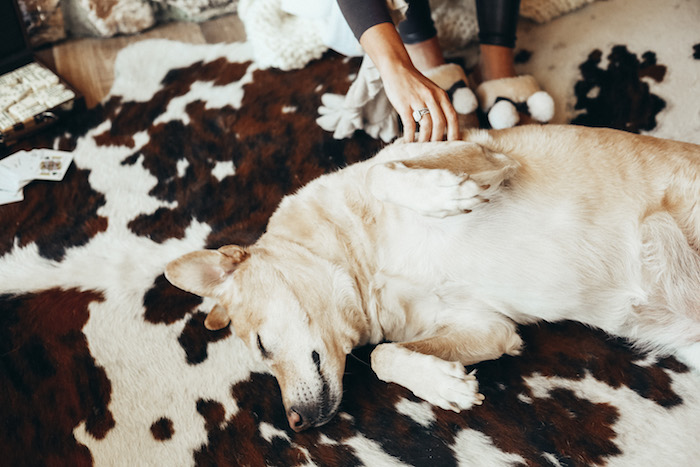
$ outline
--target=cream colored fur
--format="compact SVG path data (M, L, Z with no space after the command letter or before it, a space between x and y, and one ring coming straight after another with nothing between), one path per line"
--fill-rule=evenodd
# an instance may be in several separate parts
M465 373L464 365L519 352L522 344L515 324L569 319L595 326L645 349L674 354L697 370L700 366L700 150L698 146L603 129L548 125L466 133L464 142L393 144L371 159L321 177L282 201L260 240L248 248L229 246L216 251L193 252L170 263L165 274L173 284L197 294L215 298L219 303L206 322L209 328L223 327L231 320L237 334L268 364L279 382L291 427L299 430L327 422L340 403L346 355L355 347L373 342L372 367L380 379L404 385L418 396L442 408L460 411L482 402L474 375Z

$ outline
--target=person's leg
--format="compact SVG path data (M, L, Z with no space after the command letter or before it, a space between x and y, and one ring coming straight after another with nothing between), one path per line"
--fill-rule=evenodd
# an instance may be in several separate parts
M502 46L483 44L480 45L479 81L485 81L516 76L514 65L514 49Z
M415 67L422 72L445 63L442 50L437 39L437 33L431 15L430 5L428 0L410 0L408 8L406 12L406 17L398 26L399 33L409 55Z
M481 55L479 69L479 81L485 81L516 76L514 65L514 52L517 24L519 13L520 0L476 0L477 18L479 29L479 38Z
M486 114L491 128L507 128L519 123L548 122L553 117L554 105L551 96L542 90L534 77L529 75L517 76L514 64L514 53L517 25L519 14L520 0L476 0L477 15L481 55L476 80L480 83L476 91L482 109Z
M419 71L424 72L432 68L436 67L445 63L441 48L436 37L414 44L405 44L408 53L414 65Z

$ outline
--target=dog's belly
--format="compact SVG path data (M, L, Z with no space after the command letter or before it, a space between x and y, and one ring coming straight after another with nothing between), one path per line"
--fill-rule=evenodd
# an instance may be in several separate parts
M638 281L641 268L639 256L634 254L638 246L623 242L614 247L610 245L609 229L602 233L596 224L577 219L566 206L551 207L546 211L528 210L514 202L509 208L493 203L478 212L442 219L430 219L404 212L392 228L391 241L383 245L379 256L385 272L410 280L427 294L438 294L449 303L464 303L471 307L478 306L503 313L519 323L547 320L571 319L612 330L621 324L634 305L644 300L644 293ZM616 235L630 239L633 226L620 222L607 228L616 230Z

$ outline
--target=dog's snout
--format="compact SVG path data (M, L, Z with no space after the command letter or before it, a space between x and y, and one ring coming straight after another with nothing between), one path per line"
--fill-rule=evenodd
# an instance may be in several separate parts
M312 362L316 368L317 378L307 383L302 382L291 388L295 394L288 403L286 414L290 426L294 431L299 432L309 428L322 425L330 420L337 411L342 391L342 384L336 384L336 389L332 390L327 378L321 369L322 361L321 354L315 350L310 353Z
M294 406L288 410L287 415L288 421L290 426L294 431L298 432L302 431L311 426L312 422L313 415L309 413L309 410L305 410L298 406Z

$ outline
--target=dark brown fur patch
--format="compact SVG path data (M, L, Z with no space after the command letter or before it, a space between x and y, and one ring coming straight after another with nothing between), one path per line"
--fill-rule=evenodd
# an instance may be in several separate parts
M186 353L188 363L193 364L197 364L203 362L207 357L207 350L208 344L227 338L231 335L231 331L229 327L224 328L216 331L210 331L204 327L204 321L206 318L206 314L200 312L195 314L189 319L178 340Z
M147 130L150 140L138 153L124 160L124 164L134 164L140 157L144 167L159 180L150 195L168 202L177 202L177 209L160 208L155 213L137 216L129 225L133 232L159 242L182 237L192 218L211 224L213 231L207 245L212 248L231 243L246 245L254 242L264 229L267 220L283 196L323 173L367 157L375 152L380 144L360 134L354 139L335 140L315 124L321 97L325 92L345 92L350 83L345 77L358 65L331 54L327 60L315 62L303 70L288 72L274 70L256 71L253 82L246 85L241 109L225 108L206 109L203 102L193 102L185 108L192 122L186 126L179 120L152 126L151 122L164 111L172 98L185 94L195 81L234 82L242 77L251 63L233 64L220 60L170 71L163 82L164 86L149 102L106 102L106 109L115 115L106 115L114 121L112 128L96 138L101 145L122 144L136 132ZM215 163L233 161L237 176L218 180L210 173ZM185 159L189 165L183 177L177 177L177 163Z
M589 54L588 60L580 65L582 79L575 84L576 105L575 109L583 111L570 122L587 126L608 127L638 133L643 130L648 131L656 128L656 115L667 106L663 99L650 91L649 84L641 79L647 77L657 82L661 82L665 76L666 66L657 64L655 52L647 51L642 56L642 61L623 45L614 46L608 57L609 63L607 69L600 68L603 52L597 49Z
M5 465L51 465L60 461L82 466L92 465L91 455L86 447L76 442L72 432L81 421L89 434L98 439L103 439L115 424L109 405L111 394L111 385L104 370L95 363L82 330L89 317L88 304L104 299L98 292L52 289L21 296L0 296L0 400L3 413L0 419L0 447Z
M171 439L174 434L174 428L172 420L166 417L162 417L152 424L150 429L153 436L155 440L161 441L165 441Z
M271 465L290 466L306 464L310 461L319 465L362 466L350 447L339 444L329 444L321 442L321 434L333 440L341 440L354 435L351 423L337 417L332 420L320 430L311 430L299 433L293 432L289 427L281 400L281 395L276 381L271 375L252 374L249 381L237 384L232 389L232 394L240 409L235 416L225 419L225 412L222 405L213 401L199 401L197 407L200 414L204 417L208 433L208 442L195 453L195 463L199 466L244 465ZM265 440L258 427L261 422L270 425L281 434Z
M107 229L108 221L105 217L97 215L97 211L105 202L104 195L95 191L88 182L89 170L77 170L73 164L68 170L63 182L34 182L24 188L24 202L0 206L0 256L8 253L15 244L21 248L35 242L40 255L48 259L59 261L63 259L67 249L83 245L97 234Z
M202 303L202 298L176 288L169 283L163 274L156 278L152 288L144 295L145 320L155 324L171 324L181 320L191 313Z
M517 64L523 64L527 63L530 59L532 55L532 52L528 50L524 49L519 49L521 50L518 50L514 57L514 63Z
M620 413L613 405L589 401L564 388L556 388L548 392L546 397L536 397L523 379L535 375L557 375L577 381L588 373L614 387L626 386L668 408L683 402L672 390L668 374L661 369L638 367L633 363L645 357L631 351L625 343L575 323L568 323L525 327L521 330L527 346L522 357L506 357L475 365L480 382L480 391L487 397L483 405L458 414L433 408L435 423L425 426L396 411L396 404L404 399L418 403L422 401L403 388L379 381L369 366L370 346L355 350L347 363L341 414L322 427L296 434L288 426L276 381L270 375L253 375L249 381L237 384L231 392L242 410L224 424L223 407L213 410L218 404L206 403L199 411L208 419L209 441L195 456L204 465L214 465L230 456L252 462L262 456L274 465L298 465L307 461L295 446L302 446L309 451L310 461L323 465L337 465L341 458L348 465L357 465L357 461L343 442L358 432L378 443L386 453L410 465L457 465L451 446L462 429L482 431L502 451L521 455L529 465L541 465L543 453L549 453L564 465L587 465L604 462L621 454L617 444L615 426ZM289 438L262 439L253 427L262 422L269 424ZM663 366L682 372L688 370L672 359ZM321 434L338 443L320 446L318 441ZM632 373L620 372L618 368L630 368Z

